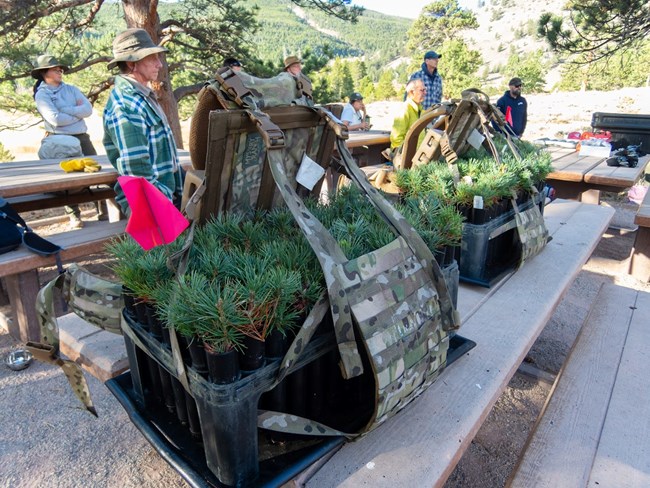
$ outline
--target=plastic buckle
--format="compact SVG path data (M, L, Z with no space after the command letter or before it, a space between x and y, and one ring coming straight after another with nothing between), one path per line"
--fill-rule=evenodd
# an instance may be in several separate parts
M215 79L220 82L223 88L226 92L233 100L236 103L242 107L247 108L251 105L243 100L253 93L243 84L243 83L234 71L230 67L225 68L220 68L215 75Z
M247 112L252 121L256 124L261 135L265 142L266 147L269 149L277 149L285 147L285 141L284 134L280 128L273 122L267 114L260 112L255 112L248 110Z

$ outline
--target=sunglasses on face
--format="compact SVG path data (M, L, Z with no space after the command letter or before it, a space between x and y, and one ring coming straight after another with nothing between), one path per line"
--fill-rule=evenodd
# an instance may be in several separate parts
M512 85L516 88L520 88L523 86L520 84L518 85Z

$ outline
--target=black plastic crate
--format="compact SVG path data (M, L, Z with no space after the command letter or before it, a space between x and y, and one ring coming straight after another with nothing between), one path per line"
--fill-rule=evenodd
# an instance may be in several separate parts
M521 245L515 223L515 210L511 209L483 224L476 224L464 223L460 250L459 263L460 281L490 287L507 273L515 269L521 257ZM537 196L519 204L520 211L524 211L538 204L543 211L543 203L541 194L537 194Z
M208 462L212 453L207 451L201 439L192 434L190 430L179 422L176 416L161 406L157 400L148 400L149 406L143 405L136 375L131 370L106 382L107 386L127 412L131 420L161 457L185 479L191 486L201 488L230 486L223 484L215 474ZM345 441L345 437L327 437L300 439L285 435L278 440L273 434L259 429L260 458L256 477L250 480L237 482L236 486L279 487L296 477L299 473L330 452L339 448ZM449 349L447 355L447 367L473 348L477 344L461 336L455 335L449 338ZM243 448L245 440L235 439L236 447ZM348 390L345 394L357 400L359 396Z
M614 148L624 147L630 145L635 145L642 144L642 149L645 153L650 152L650 115L594 112L592 115L592 128L606 131L610 131L612 135L612 144Z
M327 439L257 431L258 407L306 417L347 432L355 432L363 427L371 416L374 382L369 363L363 375L345 382L341 376L338 364L338 353L333 332L316 333L299 359L282 382L266 394L276 378L282 358L268 359L263 367L244 375L237 381L223 385L210 382L201 371L191 367L186 368L192 390L187 392L175 376L171 348L155 337L125 311L125 344L129 359L131 384L128 395L141 413L151 419L165 437L177 439L187 452L202 452L202 459L214 478L226 486L249 486L260 482L263 466L276 463L273 459L286 457L288 449L292 451L331 442ZM328 315L319 330L333 331Z
M152 318L139 307L124 310L125 343L131 372L106 383L126 410L134 423L166 461L193 486L278 486L295 476L307 466L344 442L343 438L299 436L257 429L258 409L282 412L312 419L345 432L358 432L366 425L374 408L375 385L371 366L363 354L364 375L345 381L340 373L339 358L329 312L325 317L303 354L280 384L269 390L277 375L281 358L267 358L264 367L247 374L235 382L223 385L209 382L205 366L187 356L185 361L193 364L187 369L192 391L186 391L176 376L168 336L155 327L144 326L139 322ZM449 338L447 366L474 346L473 342L453 334ZM457 301L459 274L457 263L453 261L441 269L455 305Z

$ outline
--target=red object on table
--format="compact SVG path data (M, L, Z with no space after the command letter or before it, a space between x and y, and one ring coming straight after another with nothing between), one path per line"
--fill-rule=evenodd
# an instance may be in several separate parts
M130 235L140 244L143 249L148 250L159 245L168 244L172 242L189 226L189 222L164 194L143 177L119 176L118 180L131 209L131 214L125 231Z

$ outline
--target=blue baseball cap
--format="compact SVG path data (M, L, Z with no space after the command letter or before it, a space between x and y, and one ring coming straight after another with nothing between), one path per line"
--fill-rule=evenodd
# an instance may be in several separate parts
M424 58L425 60L430 59L438 59L442 57L443 56L439 54L434 51L429 51L425 54Z

